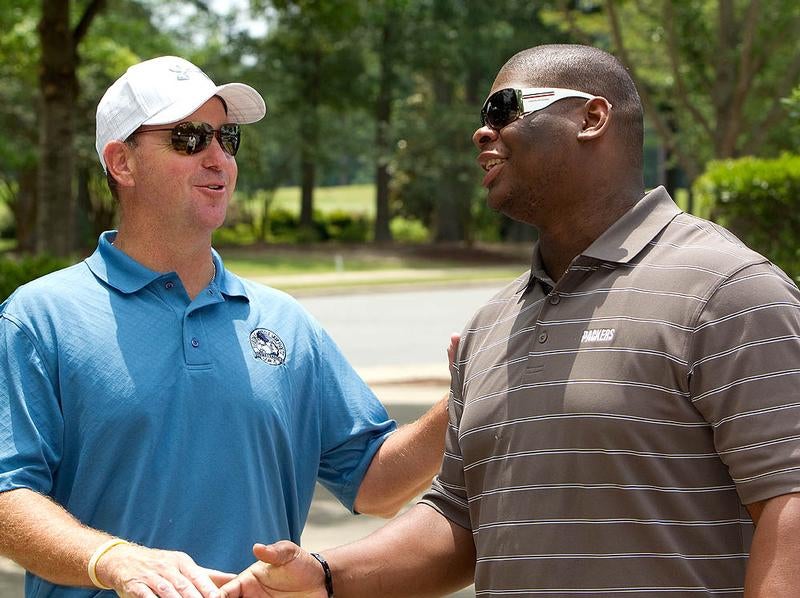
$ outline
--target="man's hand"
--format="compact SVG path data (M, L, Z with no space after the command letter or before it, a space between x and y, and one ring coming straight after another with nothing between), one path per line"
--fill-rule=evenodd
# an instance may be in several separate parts
M460 335L457 333L451 333L450 343L447 349L448 363L451 368L453 367L460 339Z
M101 557L95 569L97 577L100 582L113 588L119 596L135 598L217 598L221 596L218 586L234 579L235 575L204 568L196 564L186 553L153 549L130 544L116 546Z
M253 549L254 554L259 561L253 564L234 579L221 587L222 598L282 598L286 597L299 598L327 598L324 582L324 575L321 565L308 553L292 542L283 541L270 545L256 544Z

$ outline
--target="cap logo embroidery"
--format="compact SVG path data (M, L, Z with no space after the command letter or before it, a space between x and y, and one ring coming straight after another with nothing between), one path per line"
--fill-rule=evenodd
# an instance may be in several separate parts
M169 68L170 71L176 73L176 79L180 81L185 80L189 80L191 76L190 74L192 69L180 66L176 64L175 66Z
M259 328L252 331L249 337L250 343L254 353L254 357L263 361L271 365L280 365L284 363L286 358L286 349L284 343L273 331L267 329Z

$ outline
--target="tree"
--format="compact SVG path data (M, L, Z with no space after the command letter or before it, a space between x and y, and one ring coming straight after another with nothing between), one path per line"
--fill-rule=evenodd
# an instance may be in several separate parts
M75 248L75 195L73 191L74 163L75 105L78 94L77 68L79 63L78 46L87 33L91 23L105 4L105 0L89 0L75 27L71 25L70 0L43 0L39 33L41 45L40 82L40 121L38 174L37 249L41 252L48 252L58 256L68 256Z
M796 51L796 40L800 34L800 6L792 0L775 0L767 5L759 1L705 0L677 3L666 0L606 0L601 2L581 2L579 11L569 2L559 2L560 13L572 33L590 42L608 45L628 67L638 86L647 117L653 125L662 143L685 172L690 183L701 173L709 160L748 155L770 154L788 146L787 141L774 134L786 117L785 107L781 102L800 81L800 56ZM603 10L607 27L587 29L587 19L599 14Z
M289 103L298 127L295 143L299 145L301 197L300 226L310 234L313 224L313 193L318 181L318 168L324 152L322 145L323 117L327 108L345 111L360 110L364 106L363 45L359 36L351 34L360 25L362 5L359 0L275 0L272 4L277 12L271 33L264 45L264 60L282 67L284 99Z
M434 241L448 242L474 238L473 222L486 213L485 195L478 185L479 177L471 135L478 125L479 109L500 66L513 54L527 46L564 38L541 22L538 8L523 0L505 2L500 12L491 4L456 0L415 1L408 21L414 24L411 62L416 82L415 88L407 98L397 119L403 148L397 158L394 191L400 212L418 218L433 228Z
M16 0L0 13L0 80L4 81L0 89L0 126L4 132L0 139L0 175L14 220L14 227L19 249L32 252L35 248L36 204L37 124L35 105L37 83L36 78L38 51L36 24L39 19L38 5Z
M391 124L393 97L396 80L396 64L400 57L399 51L403 33L403 9L408 3L394 0L383 0L377 7L376 21L378 66L378 87L375 103L375 153L376 157L375 180L376 193L375 197L376 211L374 230L375 241L380 242L390 241L392 237L389 225L390 219L390 192Z

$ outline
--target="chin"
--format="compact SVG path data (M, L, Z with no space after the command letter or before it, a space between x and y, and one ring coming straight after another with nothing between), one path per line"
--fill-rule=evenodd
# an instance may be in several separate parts
M516 203L514 196L511 192L501 193L494 193L490 192L487 198L487 204L489 208L495 212L501 213L513 219L518 219L515 215L517 211L514 207Z
M487 206L495 212L503 212L502 208L507 203L509 198L507 194L505 196L495 188L489 188L486 199Z

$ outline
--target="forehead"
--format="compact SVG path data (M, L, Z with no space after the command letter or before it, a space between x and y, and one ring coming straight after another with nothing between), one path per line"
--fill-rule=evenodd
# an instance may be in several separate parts
M503 69L497 75L490 91L490 95L495 92L502 89L511 88L520 89L534 87L538 86L531 81L530 76L524 78L518 71L511 69Z
M161 128L170 127L182 122L191 122L196 121L209 123L216 128L227 121L227 116L224 103L219 97L215 96L207 101L192 113L174 122L161 125L153 125L141 127L144 130L155 128Z
M208 122L213 125L221 124L226 121L226 112L224 103L219 97L215 96L207 101L194 112L180 121L201 121Z

